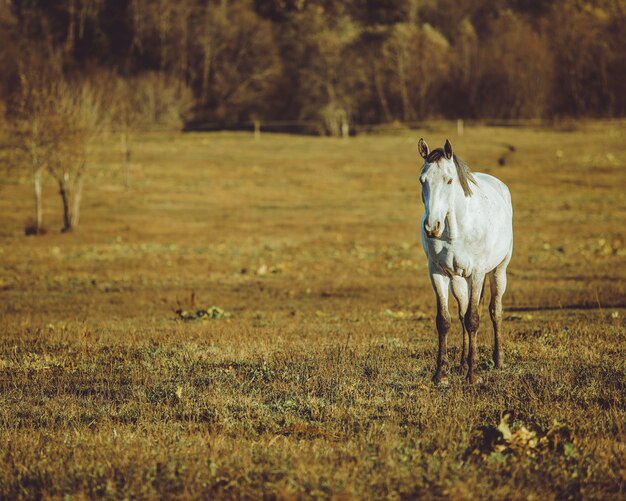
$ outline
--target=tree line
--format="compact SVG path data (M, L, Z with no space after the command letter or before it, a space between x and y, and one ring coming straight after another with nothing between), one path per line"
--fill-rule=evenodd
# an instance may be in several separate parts
M195 0L4 0L0 9L1 83L2 98L7 102L20 86L20 62L30 53L39 54L41 61L60 61L61 73L72 78L106 72L110 81L138 79L145 74L160 74L190 99L185 120L229 126L252 120L306 120L319 124L320 132L336 135L344 123L363 124L421 120L436 117L459 118L546 118L566 116L623 117L626 107L623 89L626 66L626 0L469 0L462 2L447 0Z

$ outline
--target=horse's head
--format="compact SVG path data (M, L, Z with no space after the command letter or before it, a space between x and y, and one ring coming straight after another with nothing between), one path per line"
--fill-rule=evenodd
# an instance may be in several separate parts
M440 238L444 231L446 218L454 206L455 199L460 185L466 197L471 195L471 190L469 186L469 181L475 182L473 177L466 165L453 154L451 143L446 139L444 147L430 151L425 141L420 139L418 145L420 154L424 160L424 164L420 174L420 182L422 186L422 198L425 208L424 229L427 236L431 238Z

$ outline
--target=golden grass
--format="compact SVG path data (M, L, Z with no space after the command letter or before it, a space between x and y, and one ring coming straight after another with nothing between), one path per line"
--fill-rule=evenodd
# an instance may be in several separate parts
M60 206L53 185L46 185L47 236L26 238L22 232L33 206L27 177L8 176L0 186L0 313L0 498L123 497L145 498L440 497L457 499L616 498L625 495L626 467L626 244L626 154L623 125L577 124L574 131L472 127L457 138L442 125L427 130L355 137L347 140L266 135L256 142L251 134L145 134L135 143L132 188L125 191L114 144L103 144L86 186L80 231L60 235ZM433 299L419 237L420 204L416 139L422 135L434 146L447 136L471 168L496 174L510 186L514 201L516 241L505 304L507 368L490 370L490 323L484 317L479 335L479 366L486 384L470 388L456 375L447 389L431 385L436 349ZM189 308L193 290L196 308L218 305L233 315L229 318L191 322L176 320L176 308ZM517 148L502 168L496 164L509 143ZM513 439L496 429L507 413ZM460 335L452 333L451 358L458 360Z

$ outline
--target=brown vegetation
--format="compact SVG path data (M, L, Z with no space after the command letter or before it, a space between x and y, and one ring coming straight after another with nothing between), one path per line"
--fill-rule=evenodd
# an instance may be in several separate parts
M471 0L461 3L448 0L378 2L355 0L339 2L324 0L289 1L215 0L65 0L54 2L11 0L0 3L0 40L5 50L0 57L0 99L6 99L19 88L16 64L28 52L63 54L63 75L87 77L102 69L130 80L154 73L192 90L194 106L191 127L249 127L252 120L277 121L281 124L303 121L309 130L337 136L359 126L397 121L418 121L435 117L458 118L546 118L570 116L621 117L626 111L623 89L626 7L624 0L561 0L553 2Z
M90 230L30 239L21 234L24 214L32 207L28 178L4 177L0 186L0 406L0 498L112 497L116 498L405 497L484 499L620 498L624 496L626 476L626 373L625 162L623 125L572 124L571 130L468 127L463 137L454 137L448 125L390 135L365 135L345 140L264 135L256 142L251 134L145 134L135 137L133 192L121 188L123 173L115 139L96 145L94 183L87 184L82 219ZM479 366L486 384L469 387L453 375L449 389L436 388L430 383L436 346L433 296L419 239L420 203L416 139L424 134L440 144L447 135L472 169L494 173L510 186L514 202L516 240L505 303L505 350L508 367L491 371L488 318L479 332ZM221 306L231 317L184 322L174 311L190 308L193 290L196 310ZM61 208L48 202L51 191L44 189L44 201L55 219ZM510 144L515 146L503 168L497 162ZM452 356L459 357L460 336L451 338Z

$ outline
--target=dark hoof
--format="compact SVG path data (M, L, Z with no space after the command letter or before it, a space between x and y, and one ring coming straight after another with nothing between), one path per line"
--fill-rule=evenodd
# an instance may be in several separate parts
M493 356L494 368L496 369L500 369L505 367L503 355L501 351L496 352L496 351L493 352Z
M483 378L479 375L475 373L469 371L466 377L466 383L472 385L482 384L483 382Z
M432 380L435 385L444 387L449 385L449 381L447 376L444 374L440 372L436 372L432 379Z

